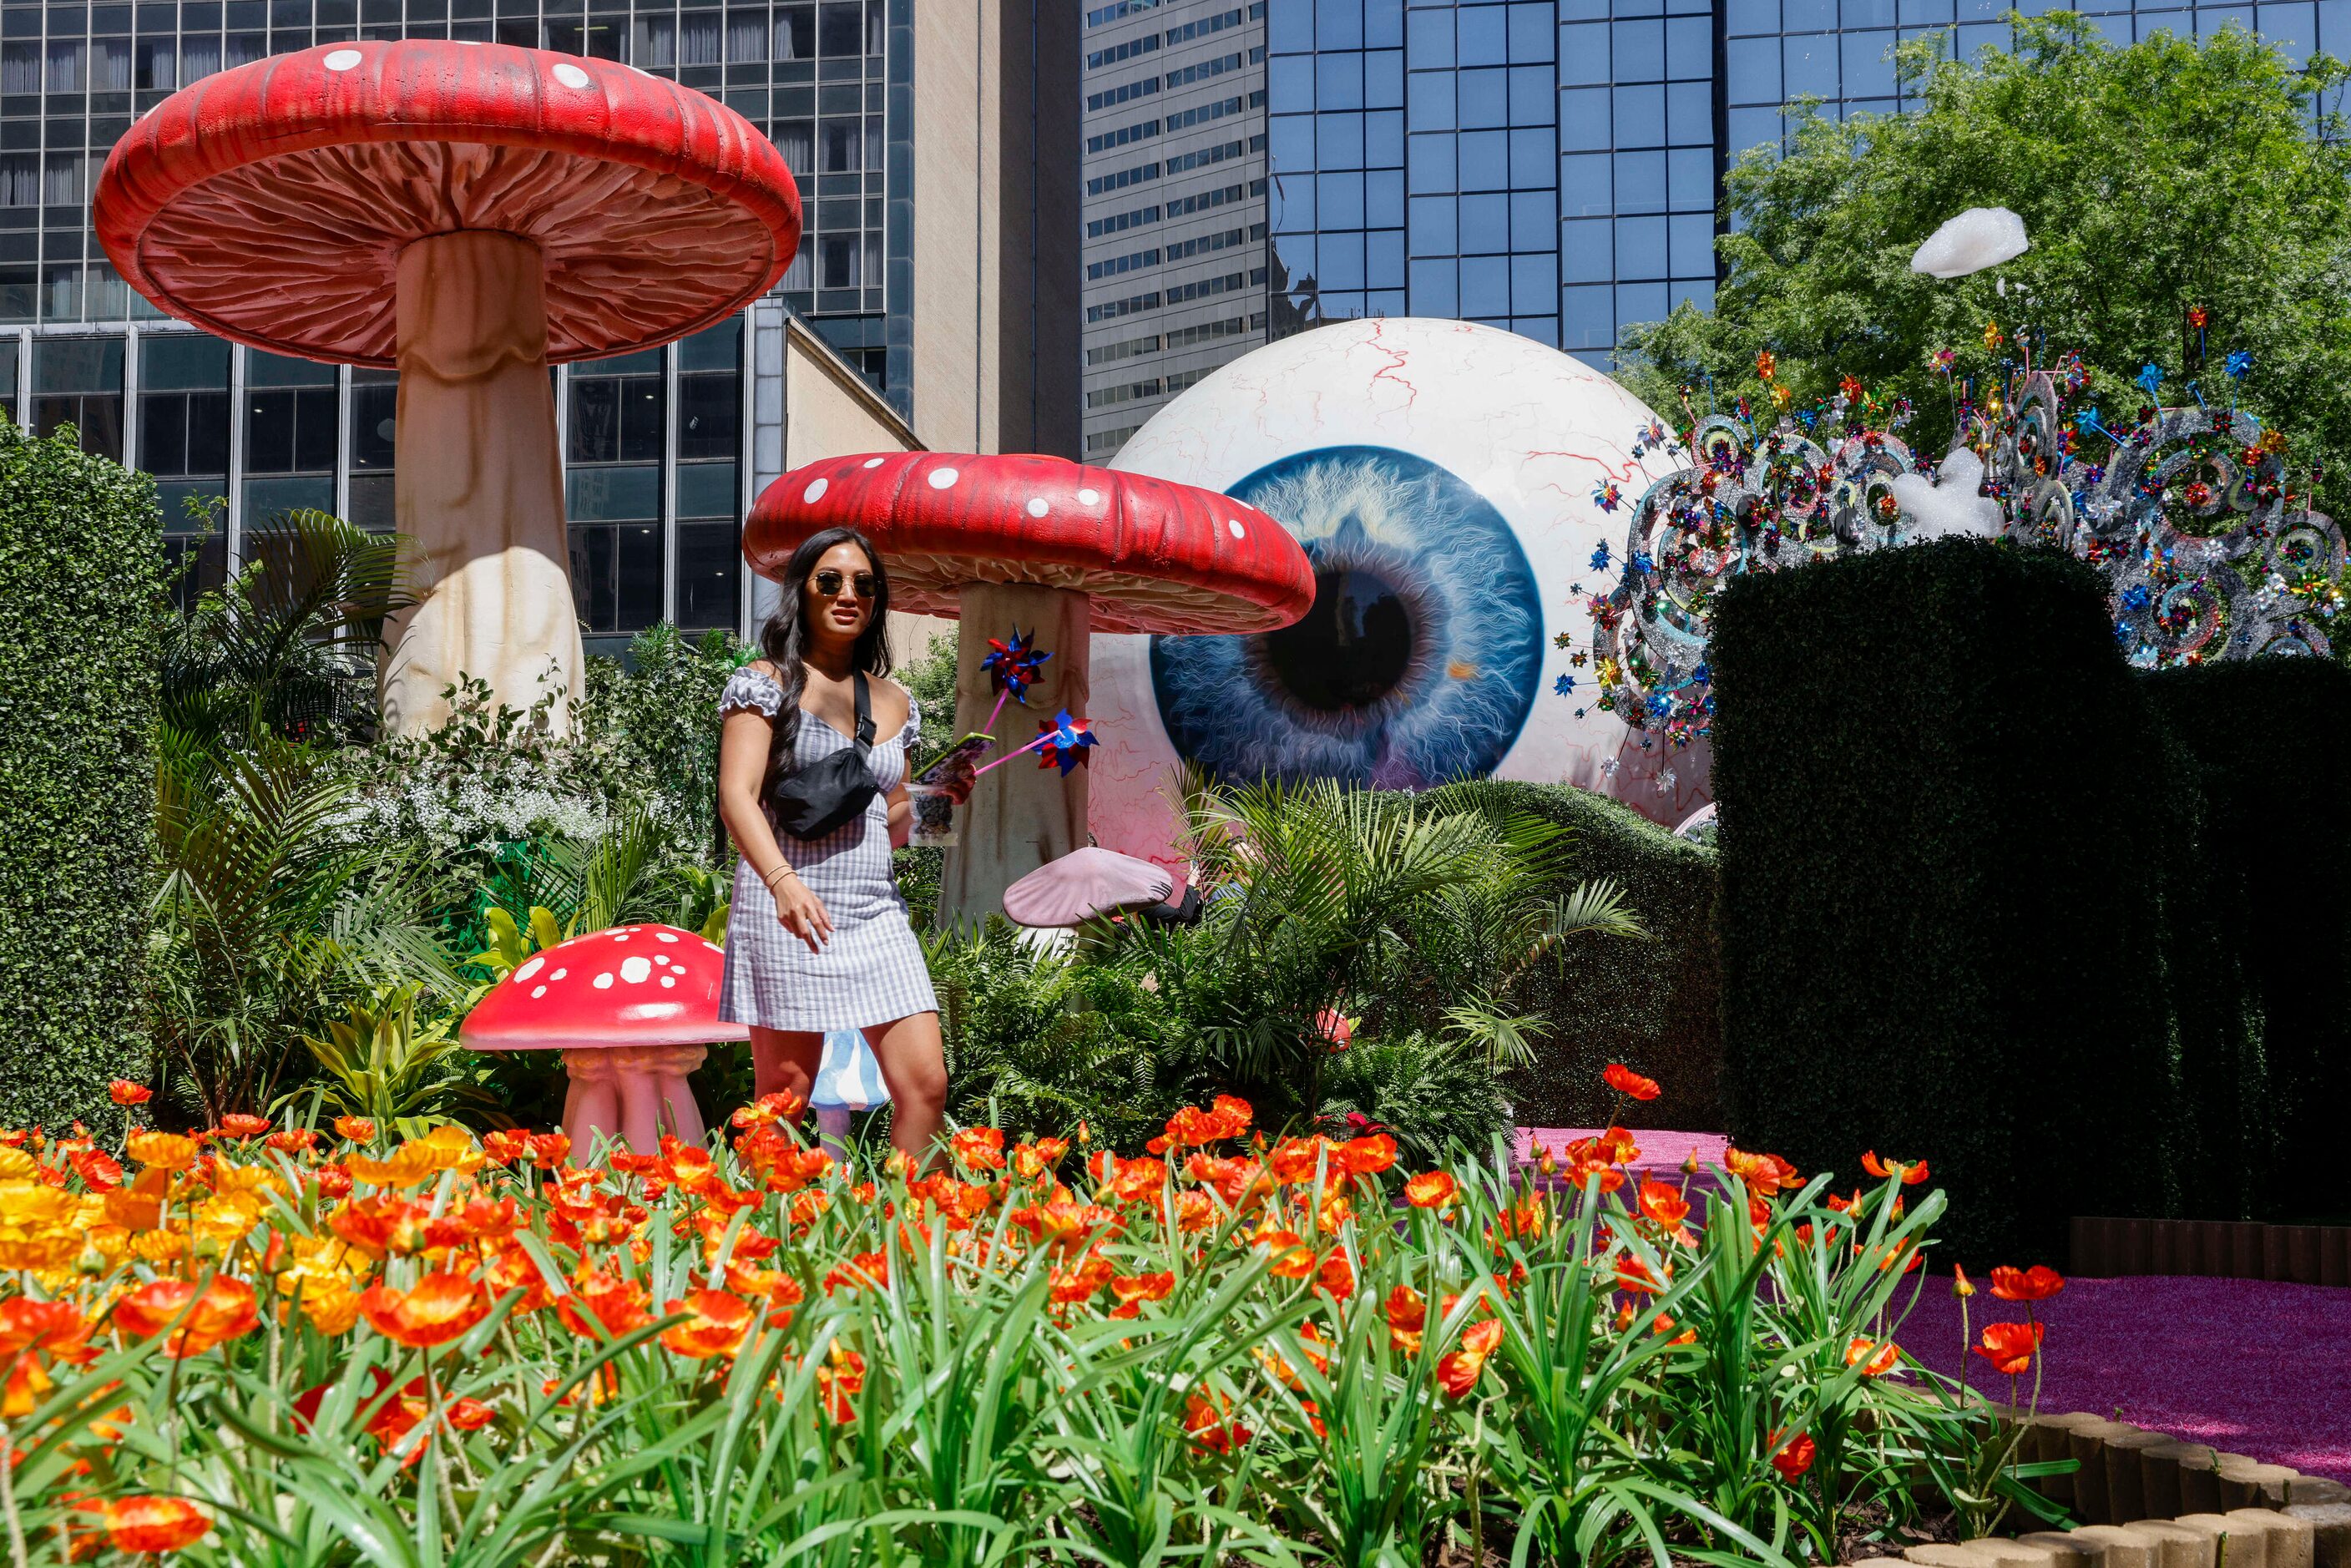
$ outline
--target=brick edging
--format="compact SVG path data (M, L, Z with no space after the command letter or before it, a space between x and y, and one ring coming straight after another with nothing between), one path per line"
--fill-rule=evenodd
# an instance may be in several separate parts
M2351 1226L2273 1225L2262 1222L2076 1217L2071 1218L2069 1273L2093 1278L2153 1274L2252 1279L2351 1288Z

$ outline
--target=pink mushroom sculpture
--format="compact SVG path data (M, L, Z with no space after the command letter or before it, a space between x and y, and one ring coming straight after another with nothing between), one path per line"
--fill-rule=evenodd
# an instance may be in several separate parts
M658 924L613 927L571 938L530 956L491 988L460 1025L461 1044L481 1051L560 1050L568 1081L563 1128L583 1159L598 1137L621 1137L637 1154L656 1154L664 1127L690 1145L702 1142L705 1129L686 1079L705 1060L707 1044L748 1039L745 1026L717 1020L723 951L697 935Z
M956 731L982 728L995 703L985 664L990 643L1019 626L1053 656L1040 666L1028 700L1036 714L1086 716L1091 632L1258 633L1294 623L1312 604L1316 580L1304 549L1276 519L1211 490L1045 456L904 452L824 459L785 475L761 495L746 527L745 555L757 571L777 578L799 542L828 527L860 528L887 557L894 608L959 619ZM939 907L953 918L976 923L998 909L1011 883L1087 843L1087 768L1041 768L1017 761L981 777L946 866Z
M1005 892L1004 912L1017 925L1032 929L1074 927L1105 914L1164 903L1175 895L1178 884L1174 873L1145 860L1088 844L1019 878Z
M549 364L628 353L719 322L781 278L801 235L801 200L780 154L749 122L705 95L613 62L501 45L413 39L322 45L209 76L149 110L112 149L91 202L99 239L123 278L162 310L246 345L318 361L399 368L394 504L420 601L388 628L383 679L386 723L411 734L446 721L441 692L463 673L486 681L498 699L528 709L551 682L560 726L580 691L582 654L569 580L561 476Z

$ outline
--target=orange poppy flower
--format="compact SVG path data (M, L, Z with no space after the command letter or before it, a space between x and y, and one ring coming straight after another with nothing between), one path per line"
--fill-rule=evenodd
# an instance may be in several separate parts
M1356 1277L1352 1262L1343 1248L1334 1248L1322 1260L1316 1270L1317 1288L1328 1293L1336 1301L1343 1302L1355 1293Z
M1611 1063L1603 1071L1604 1082L1611 1088L1635 1100L1645 1102L1657 1098L1661 1092L1659 1085L1653 1080L1639 1074L1620 1063Z
M272 1124L267 1118L244 1113L230 1113L221 1116L218 1130L221 1134L231 1138L245 1139L261 1135L270 1130Z
M885 1252L875 1250L854 1255L849 1261L828 1271L820 1283L829 1294L841 1288L858 1290L886 1287L888 1281L888 1260Z
M866 1363L862 1354L836 1342L831 1346L827 1362L820 1366L817 1373L820 1403L835 1424L847 1425L854 1420L856 1413L852 1397L862 1391L866 1375Z
M360 1297L359 1310L377 1332L409 1348L430 1348L460 1338L488 1315L491 1304L475 1280L443 1270L426 1274L412 1290L403 1292L383 1283L375 1284Z
M756 1316L753 1307L728 1292L706 1289L694 1292L684 1300L669 1301L668 1313L689 1313L687 1321L662 1332L661 1343L677 1354L696 1360L736 1355Z
M1175 1222L1178 1230L1186 1233L1196 1232L1212 1228L1217 1223L1218 1216L1215 1202L1207 1194L1196 1190L1186 1190L1176 1195Z
M1079 1250L1102 1235L1120 1228L1122 1222L1115 1210L1089 1204L1083 1205L1063 1198L1015 1210L1008 1217L1014 1226L1026 1232L1038 1244L1064 1254Z
M1249 1238L1250 1246L1265 1252L1270 1260L1269 1272L1277 1278L1302 1279L1314 1271L1315 1256L1294 1231L1269 1227L1262 1228Z
M1733 1147L1726 1147L1724 1158L1726 1167L1746 1184L1750 1195L1760 1197L1771 1197L1796 1185L1799 1174L1787 1162L1776 1155L1750 1154Z
M1923 1160L1914 1162L1883 1161L1872 1150L1865 1153L1861 1162L1864 1169L1870 1175L1880 1179L1897 1179L1904 1186L1917 1185L1928 1179L1928 1163Z
M1351 1176L1366 1176L1393 1168L1398 1155L1395 1138L1385 1132L1349 1139L1337 1146L1333 1161Z
M1114 1318L1130 1319L1139 1317L1142 1302L1165 1300L1172 1292L1176 1278L1171 1270L1131 1276L1116 1276L1110 1281L1110 1288L1121 1304L1109 1314Z
M1688 1203L1674 1186L1651 1179L1643 1179L1638 1191L1638 1207L1645 1217L1683 1245L1692 1245L1696 1239L1684 1224L1689 1210Z
M642 1283L597 1269L576 1274L572 1280L573 1291L557 1301L559 1317L571 1332L584 1338L596 1338L600 1326L603 1335L617 1338L631 1333L651 1321L646 1310L646 1292Z
M2064 1289L2064 1281L2057 1271L2043 1265L2035 1265L2024 1270L2004 1266L1992 1268L1991 1290L1993 1296L2003 1301L2030 1302L2049 1299Z
M473 1431L487 1425L495 1418L495 1410L487 1405L468 1396L447 1404L443 1416L447 1425L459 1431Z
M1066 1140L1055 1137L1045 1137L1032 1143L1022 1143L1015 1147L1013 1164L1016 1173L1025 1179L1034 1179L1050 1170L1068 1152L1070 1145Z
M1463 1187L1447 1171L1424 1171L1404 1184L1404 1201L1416 1208L1444 1208Z
M1865 1376L1877 1376L1890 1370L1896 1364L1899 1354L1897 1345L1893 1341L1875 1342L1866 1338L1856 1337L1851 1341L1844 1357L1845 1364L1850 1367L1858 1366Z
M1236 1418L1229 1418L1228 1406L1220 1395L1214 1403L1196 1393L1187 1395L1184 1427L1194 1447L1207 1452L1230 1453L1248 1444L1253 1434Z
M481 1141L484 1153L494 1163L507 1165L527 1157L530 1144L530 1134L523 1129L502 1129L484 1134ZM361 1142L352 1133L345 1132L344 1135ZM373 1128L371 1123L368 1126L369 1137L372 1137ZM339 1120L338 1130L342 1131L342 1123Z
M2044 1324L2032 1323L1991 1323L1982 1330L1979 1345L1973 1347L1974 1353L1990 1361L1997 1372L2012 1376L2026 1371L2042 1341Z
M1285 1185L1311 1181L1319 1169L1326 1169L1333 1176L1343 1175L1337 1157L1338 1145L1318 1134L1300 1139L1283 1139L1270 1151L1266 1163L1275 1180Z
M127 1108L145 1103L152 1098L152 1089L123 1079L115 1079L109 1085L110 1099L115 1105Z
M135 1289L116 1302L111 1321L137 1340L171 1331L163 1352L175 1360L195 1355L256 1330L260 1324L254 1287L241 1281L216 1276L200 1291L194 1283L174 1280L158 1280Z
M131 1159L143 1166L167 1170L182 1169L194 1164L199 1149L192 1139L176 1134L152 1131L133 1131L126 1138L126 1152Z
M1002 1170L1006 1163L1003 1154L1004 1134L995 1127L974 1127L956 1132L948 1139L951 1154L966 1165L977 1169Z
M805 1105L805 1100L790 1091L779 1091L760 1096L750 1104L736 1109L730 1116L730 1123L739 1130L771 1124L797 1117Z
M196 1542L211 1531L212 1520L195 1502L177 1497L139 1496L110 1500L105 1506L104 1517L107 1538L117 1550L132 1554L172 1552Z
M1437 1380L1448 1397L1462 1398L1478 1381L1488 1359L1503 1337L1503 1325L1499 1320L1488 1319L1471 1325L1462 1335L1461 1348L1442 1357L1437 1364Z
M1955 1299L1970 1299L1976 1294L1975 1287L1966 1275L1962 1267L1955 1264L1953 1268L1953 1281L1950 1292Z
M1114 1271L1112 1262L1097 1251L1088 1254L1073 1267L1066 1270L1057 1267L1050 1270L1050 1300L1056 1305L1070 1305L1087 1301L1112 1282Z
M1813 1438L1808 1434L1801 1435L1771 1455L1771 1461L1773 1468L1788 1483L1792 1484L1810 1468L1816 1455L1816 1446ZM1767 1439L1767 1447L1777 1442L1780 1434L1775 1430Z
M1426 1300L1413 1288L1401 1284L1393 1288L1384 1306L1384 1312L1390 1330L1391 1349L1403 1354L1417 1354L1422 1346L1426 1317Z

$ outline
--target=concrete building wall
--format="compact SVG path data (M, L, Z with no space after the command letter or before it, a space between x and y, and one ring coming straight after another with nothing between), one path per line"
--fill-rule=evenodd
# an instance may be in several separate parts
M1217 367L1267 340L1265 0L1110 0L1086 9L1083 27L1084 444L1089 461L1106 462L1155 408Z

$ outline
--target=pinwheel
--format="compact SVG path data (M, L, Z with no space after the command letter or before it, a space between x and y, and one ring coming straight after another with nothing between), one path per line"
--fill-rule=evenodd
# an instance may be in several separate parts
M1034 649L1035 631L1024 635L1015 622L1009 640L988 639L989 652L981 662L998 695L986 729L991 732L1007 697L1026 706L1028 687L1039 679L1042 664L1052 657L1051 652Z

